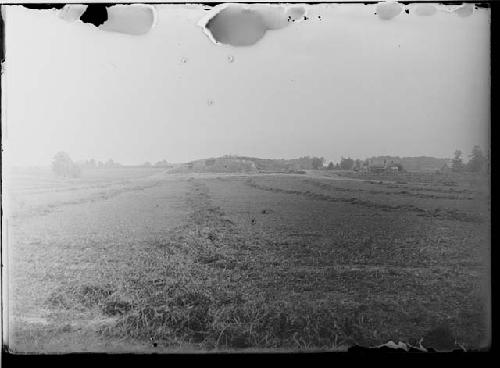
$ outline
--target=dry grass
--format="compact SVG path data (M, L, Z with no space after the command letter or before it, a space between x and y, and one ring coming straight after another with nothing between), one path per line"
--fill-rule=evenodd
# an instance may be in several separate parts
M400 340L415 344L423 338L424 345L475 348L483 345L488 333L484 278L487 272L484 261L488 250L488 210L473 187L433 185L331 181L305 176L256 175L169 179L164 182L157 177L143 183L144 191L130 191L127 187L117 196L91 206L101 206L111 233L93 242L82 256L83 243L76 242L69 248L53 234L54 252L62 257L62 266L87 264L77 276L53 272L45 292L39 298L52 315L48 325L34 329L47 341L75 335L71 318L106 319L90 329L102 341L124 346L123 340L146 344L159 351L194 350L218 351L247 349L300 350L342 350L353 344L369 346ZM52 251L46 240L31 246L29 237L17 240L26 254L41 246L37 265L50 267L55 258L42 257L42 251ZM48 270L25 268L36 284L47 280ZM16 340L35 345L32 328L20 329ZM24 303L36 305L34 296L19 288ZM37 237L36 228L21 223L17 231L28 230L32 239ZM64 212L68 221L76 221L80 212ZM73 227L67 237L87 230ZM55 218L47 213L44 224L52 224ZM78 209L81 203L63 207ZM125 220L128 227L116 227ZM28 282L18 283L30 289ZM177 218L167 226L170 217Z

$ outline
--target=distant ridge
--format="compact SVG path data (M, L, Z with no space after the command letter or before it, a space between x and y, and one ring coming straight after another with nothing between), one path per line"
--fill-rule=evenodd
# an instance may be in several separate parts
M196 160L181 165L172 170L174 172L257 172L297 172L299 171L313 169L313 163L314 157L303 157L295 159L262 159L253 157L230 155L226 155L221 157Z
M313 161L318 158L306 156L294 159L265 159L247 156L229 155L219 157L195 160L190 162L177 165L170 172L194 172L201 173L218 172L222 173L227 172L239 172L243 173L260 172L296 172L314 169ZM409 157L387 156L372 156L368 160L384 161L382 160L400 162L406 171L432 171L439 170L450 163L452 159L444 158L438 158L427 156Z

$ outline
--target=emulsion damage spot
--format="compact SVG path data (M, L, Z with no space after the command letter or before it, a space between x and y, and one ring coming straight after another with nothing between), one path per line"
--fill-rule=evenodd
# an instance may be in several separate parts
M430 16L434 15L437 11L436 7L430 4L420 4L415 8L414 13L419 16Z
M474 5L469 3L468 3L454 10L454 13L462 17L467 17L472 15L474 10Z
M130 5L116 5L108 8L108 20L102 26L98 27L103 30L134 35L141 35L149 32L153 25L155 17L154 8L148 5L136 4L132 4Z
M256 8L255 10L259 15L264 23L267 30L276 30L284 28L288 25L288 19L287 21L288 13L287 15L284 6L271 6L264 8Z
M296 7L289 8L286 15L291 17L292 20L297 20L303 18L305 14L305 10L303 7L299 6L294 6Z
M381 19L385 20L389 20L395 17L401 13L402 11L402 6L399 4L395 2L385 2L381 3L378 3L376 9L376 13L379 17Z
M267 30L262 18L258 13L249 9L241 9L229 7L220 12L209 21L206 27L211 33L214 39L218 42L235 46L246 46L253 45L262 38Z
M103 5L92 4L87 6L87 7L81 16L80 15L80 20L85 23L90 23L97 27L105 23L108 19L108 13L106 7Z
M277 30L288 26L290 22L300 21L304 19L306 11L304 7L299 6L295 6L287 8L285 6L265 5L260 4L251 6L244 6L240 4L231 4L223 8L211 16L205 21L202 20L198 25L202 26L207 34L214 42L234 46L249 46L255 44L262 38L268 30Z
M78 20L83 15L86 10L88 6L89 5L73 4L67 4L60 10L59 17L65 20L70 22Z
M96 4L85 5L73 4L67 4L59 13L60 18L72 22L78 19L84 23L92 24L100 30L120 33L132 35L141 35L149 32L153 26L155 19L155 10L152 6L140 4L118 5L108 6Z

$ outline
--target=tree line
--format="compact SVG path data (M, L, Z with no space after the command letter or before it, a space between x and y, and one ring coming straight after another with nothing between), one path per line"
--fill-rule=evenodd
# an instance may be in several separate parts
M52 170L57 176L66 177L71 177L76 178L81 176L82 170L89 169L99 169L120 168L124 166L110 158L106 161L98 161L92 158L81 162L74 162L70 157L68 153L61 151L54 156L52 163ZM148 162L138 166L151 167L172 167L166 160L161 160L154 164L154 165Z
M332 162L328 163L327 169L332 170L349 170L358 169L362 167L363 166L368 166L368 159L363 160L357 159L353 159L349 157L341 157L341 158L340 162L335 164Z
M472 150L471 154L468 156L470 160L466 163L462 160L463 152L460 150L456 150L453 157L451 164L451 170L455 172L483 172L490 173L490 154L485 155L479 146L475 145Z
M468 155L469 159L468 162L464 162L463 156L463 152L459 150L455 151L453 159L451 161L451 170L455 172L473 172L477 173L484 172L490 173L490 159L489 154L484 154L479 145L475 145L470 155ZM331 162L327 165L327 169L332 170L356 170L369 165L369 159L362 160L349 157L341 157L340 162L335 164ZM403 165L400 163L395 163L394 166L398 166L400 171L404 169Z
M52 164L52 170L57 176L68 177L80 177L83 169L119 168L124 166L110 159L106 161L97 161L93 158L80 162L74 162L66 152L58 152L54 157ZM465 163L463 159L463 152L459 150L455 151L453 159L451 161L451 170L454 172L461 172L490 173L490 154L485 155L479 146L475 145L472 150L468 162ZM368 166L369 160L354 159L350 157L341 157L340 162L335 164L331 162L327 165L326 169L333 170L337 169L346 170L357 170L364 166ZM320 169L324 168L325 159L322 157L302 157L302 158L291 160L283 160L294 166L315 169ZM165 160L162 160L152 164L148 162L138 166L149 167L155 167L168 168L173 166ZM401 164L394 164L401 166L400 171L404 170ZM276 160L267 160L271 162Z

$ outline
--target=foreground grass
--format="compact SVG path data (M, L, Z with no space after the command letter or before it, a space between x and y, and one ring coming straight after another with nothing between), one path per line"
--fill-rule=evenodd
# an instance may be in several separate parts
M186 198L193 210L188 223L172 232L168 239L158 239L143 260L150 265L129 279L128 291L134 290L133 302L115 325L101 331L108 336L129 336L150 340L156 344L168 346L194 344L200 348L220 350L239 348L340 349L342 331L328 306L304 303L292 303L283 301L269 289L260 288L256 279L270 263L278 264L278 259L266 256L265 244L260 244L246 234L238 233L233 223L224 217L220 209L211 205L207 195L207 187L193 183L192 195ZM108 295L100 293L103 298L101 305L103 312L110 309Z
M61 239L53 249L45 243L26 246L25 256L36 249L40 257L33 270L37 278L51 281L42 306L53 314L47 324L34 331L32 323L19 331L19 340L34 345L48 340L56 351L64 339L74 339L73 347L97 337L105 342L112 342L126 350L141 349L163 351L221 351L238 349L303 350L344 350L353 345L373 346L392 340L444 349L480 347L487 335L485 300L480 289L484 270L478 255L486 243L483 232L487 227L487 218L471 213L459 203L475 202L468 198L474 195L471 189L403 184L387 184L324 182L302 177L251 177L201 178L168 184L156 189L146 189L154 183L145 182L143 195L130 194L142 191L123 191L127 197L110 198L109 205L99 202L101 211L107 206L106 224L99 233L112 237L85 244L76 239L70 248ZM176 213L187 208L187 217L173 227L161 223ZM161 198L177 198L180 190L187 192L183 204ZM114 218L118 204L127 215ZM63 258L59 268L54 269L54 256ZM459 201L455 210L446 206L454 200ZM139 210L132 210L139 201L144 202ZM75 207L72 216L76 219L80 207ZM426 207L426 199L432 200L432 207ZM70 228L68 240L76 236ZM125 244L124 239L132 235L133 239ZM44 257L49 249L53 257Z
M477 272L460 266L463 255L455 265L440 262L434 253L426 253L413 242L388 246L383 240L370 237L363 239L348 232L338 232L338 238L330 240L342 244L331 255L331 246L310 243L305 233L301 237L258 231L252 221L247 228L234 223L211 199L208 187L200 180L191 180L186 203L192 211L184 224L150 242L134 261L134 267L122 284L80 285L56 289L47 302L52 308L75 309L93 308L116 321L99 329L101 335L108 338L128 337L149 342L155 347L172 349L185 347L204 350L263 349L300 350L344 350L354 344L370 346L393 340L416 344L423 339L424 345L451 349L459 347L476 348L485 334L483 328L484 302L476 291ZM249 182L255 190L267 190ZM262 216L268 216L270 209L260 211ZM344 263L331 262L340 257ZM316 195L313 199L324 200Z

